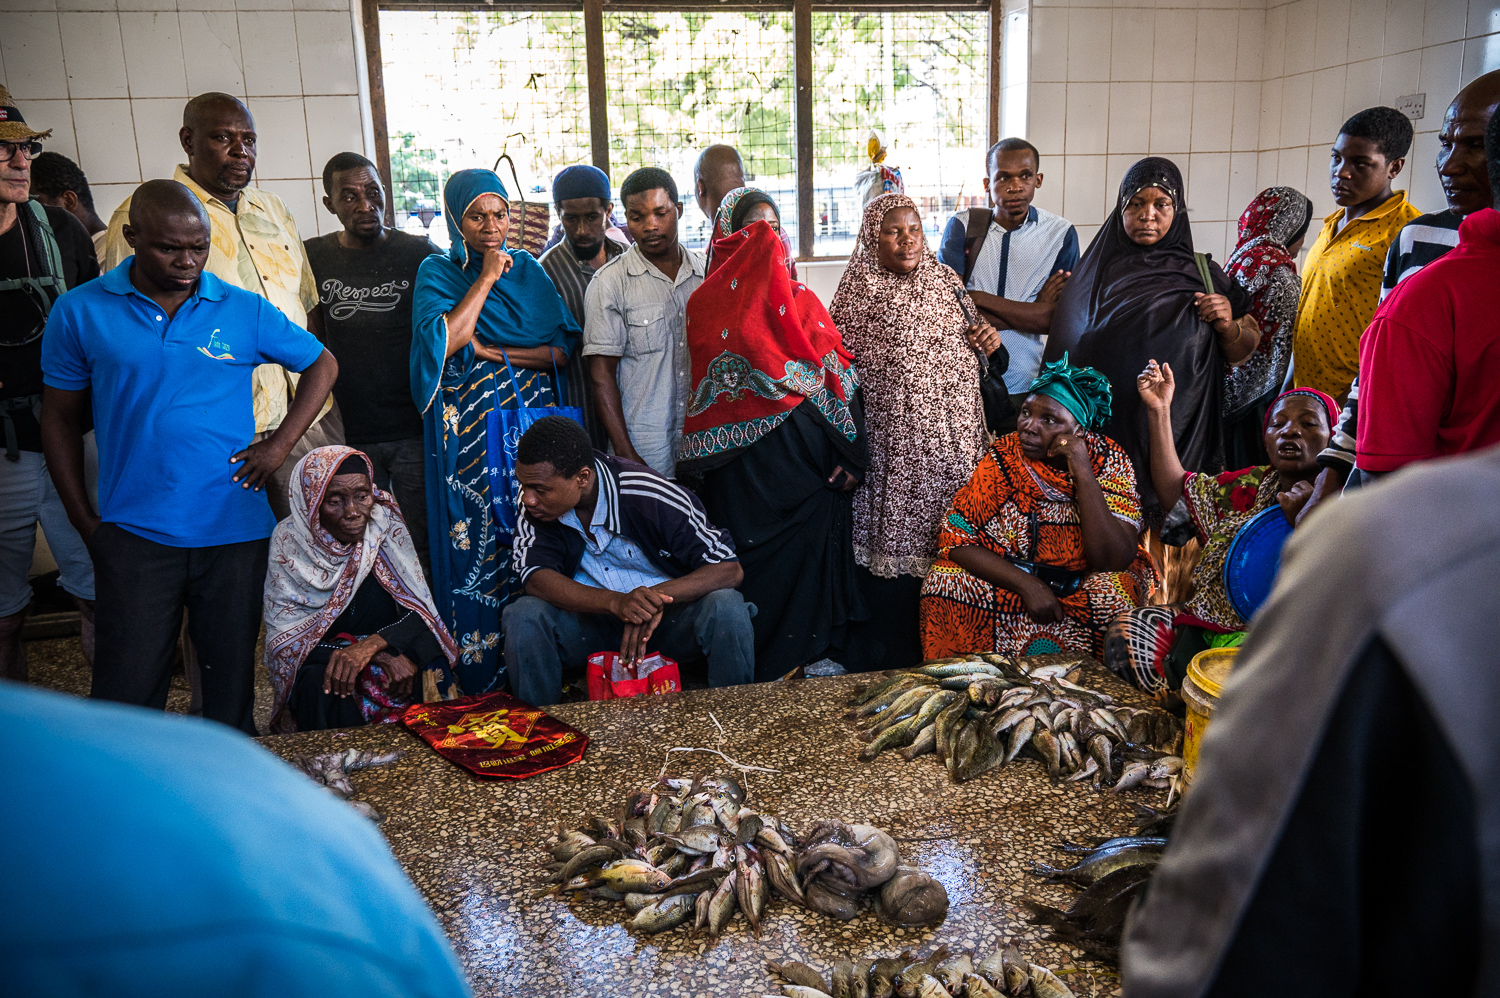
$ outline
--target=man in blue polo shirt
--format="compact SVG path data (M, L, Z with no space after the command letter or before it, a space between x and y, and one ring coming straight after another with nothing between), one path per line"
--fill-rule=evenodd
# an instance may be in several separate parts
M317 415L337 375L337 363L316 339L259 296L229 286L203 270L210 248L210 228L201 202L181 183L159 179L143 185L133 194L125 236L135 253L98 280L60 297L53 310L43 349L43 448L69 519L89 545L95 568L97 645L92 697L164 709L174 647L185 606L202 669L203 715L255 735L252 713L254 663L273 514L260 492ZM251 397L254 366L271 362L305 375L287 416L272 437L247 446L255 434ZM81 436L90 389L100 455L99 514L93 513L84 486Z

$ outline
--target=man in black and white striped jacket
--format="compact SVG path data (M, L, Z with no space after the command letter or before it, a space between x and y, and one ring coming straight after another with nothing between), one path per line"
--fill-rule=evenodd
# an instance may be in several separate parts
M527 594L504 609L505 658L517 696L538 707L558 701L564 670L581 670L594 652L618 649L626 664L644 659L649 645L678 662L707 659L710 685L725 686L751 682L754 674L753 608L736 589L744 575L728 532L712 525L697 497L643 465L593 450L587 433L576 421L553 415L534 423L519 440L515 472L522 491L511 560Z

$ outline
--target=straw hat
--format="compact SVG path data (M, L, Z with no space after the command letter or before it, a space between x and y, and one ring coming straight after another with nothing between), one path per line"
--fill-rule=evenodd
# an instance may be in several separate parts
M38 131L31 129L26 123L20 111L15 105L8 90L4 85L0 85L0 140L15 142L22 142L47 138L52 134L52 130Z

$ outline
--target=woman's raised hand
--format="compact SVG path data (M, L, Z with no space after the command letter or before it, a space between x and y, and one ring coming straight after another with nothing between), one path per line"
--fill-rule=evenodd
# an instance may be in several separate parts
M1159 364L1153 359L1137 379L1138 392L1148 410L1169 410L1175 391L1175 381L1169 364Z
M967 327L966 336L971 346L978 350L987 357L1001 346L1000 334L989 323L981 321Z
M499 280L511 267L514 259L505 251L495 248L490 248L485 251L482 270L481 279L492 283Z

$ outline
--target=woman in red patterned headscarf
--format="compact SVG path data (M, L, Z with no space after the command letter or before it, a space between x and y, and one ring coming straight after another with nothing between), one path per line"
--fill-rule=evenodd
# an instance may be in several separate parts
M866 462L862 411L852 359L826 309L810 290L790 278L774 202L762 192L743 187L727 195L718 211L709 272L686 306L692 386L677 463L678 477L700 479L698 490L712 521L730 530L745 574L739 591L755 607L757 680L771 678L840 650L848 624L867 616L854 579L850 492L863 478Z
M1278 186L1264 190L1249 204L1239 219L1238 244L1223 268L1250 296L1249 312L1260 325L1261 337L1255 351L1240 365L1227 369L1222 404L1225 463L1228 469L1265 464L1268 459L1261 437L1266 412L1285 381L1292 353L1292 336L1302 289L1295 262L1313 214L1310 199L1291 187Z

